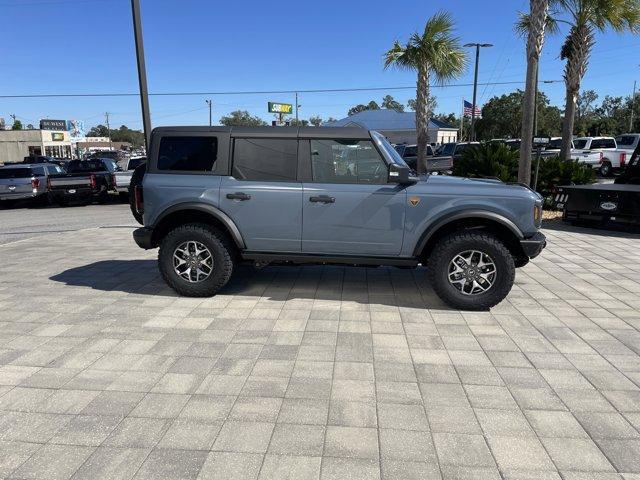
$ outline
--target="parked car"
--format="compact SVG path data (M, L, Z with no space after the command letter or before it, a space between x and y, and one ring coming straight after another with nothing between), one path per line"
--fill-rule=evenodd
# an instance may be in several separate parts
M20 200L29 200L44 204L50 203L50 194L48 184L48 178L53 175L62 173L62 169L57 165L53 164L19 164L6 165L0 168L0 202L10 202Z
M129 193L129 189L133 172L137 167L146 161L146 157L132 157L126 161L124 170L114 172L114 184L117 191L123 199L128 199Z
M612 137L580 137L573 140L574 147L571 151L571 158L578 161L589 165L596 169L600 175L605 177L611 175L614 170L619 170L621 166L619 156L614 153L617 148L616 140Z
M35 155L33 156L26 156L23 160L22 164L40 164L45 163L54 164L64 169L66 162L65 160L52 157L48 156Z
M63 206L75 201L90 202L94 200L103 203L107 200L109 191L115 191L113 176L119 168L114 161L108 158L94 158L87 160L71 160L67 165L66 173L51 176L49 180L50 190L53 199Z
M445 302L454 307L473 310L490 308L504 299L513 285L516 267L522 266L541 252L547 242L540 230L543 198L526 186L485 179L469 179L437 175L415 176L382 134L357 128L307 127L291 128L194 127L167 127L154 129L143 182L135 186L136 210L143 214L144 226L132 233L137 244L144 249L159 248L159 269L167 284L185 296L210 296L222 289L241 260L263 266L270 263L303 263L411 267L426 265L430 285Z
M439 172L450 171L452 168L452 157L444 157L434 158L434 151L432 146L428 144L427 147L427 172ZM394 146L397 152L414 172L417 172L417 145L398 144Z

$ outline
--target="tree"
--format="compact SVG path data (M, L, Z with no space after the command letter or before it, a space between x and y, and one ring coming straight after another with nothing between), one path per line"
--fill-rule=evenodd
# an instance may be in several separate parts
M118 129L111 130L111 137L112 141L119 142L126 142L131 144L135 148L143 146L145 141L144 134L141 130L133 130L128 127L122 124Z
M430 112L434 112L437 107L438 103L436 97L430 94L429 95L427 101L428 109ZM417 105L417 103L415 99L408 99L407 104L411 110L416 111Z
M302 119L295 120L297 119L293 118L289 120L288 121L290 126L308 126L310 121Z
M391 66L417 71L416 110L415 108L418 150L417 167L418 173L426 173L426 167L428 136L428 124L432 112L429 108L430 84L431 76L439 84L443 84L462 75L466 67L466 53L463 49L458 38L453 35L454 22L449 12L439 12L428 20L422 34L414 33L410 38L407 44L403 45L396 41L393 45L384 55L384 65L386 69Z
M586 134L589 124L593 122L595 110L595 103L598 98L598 94L593 90L588 90L578 94L576 101L576 110L575 125L574 129L577 133L582 135Z
M524 92L518 89L514 92L490 98L484 105L482 118L477 121L476 131L480 139L489 140L495 138L518 138L521 132L521 121L524 104ZM538 135L558 136L561 130L561 111L556 107L550 106L548 97L542 92L538 92L538 101L537 105L538 117Z
M237 110L230 113L229 115L221 117L220 122L222 125L229 126L266 126L267 124L264 120L259 117L250 115L248 111L244 110Z
M335 122L338 120L333 117L329 117L326 121L325 123Z
M382 102L382 108L398 111L396 112L404 112L404 105L397 101L390 95L387 95L383 97Z
M87 137L108 137L109 135L109 131L105 125L100 124L91 128L87 133Z
M17 119L15 119L13 124L11 128L11 130L23 130L23 126L21 121Z
M35 128L33 124L27 124L26 129L29 130L34 130Z
M380 107L376 102L372 100L368 104L364 105L365 104L359 104L353 107L348 111L347 115L350 116L357 113L368 110L378 110L381 108Z
M516 28L526 35L527 39L526 51L527 55L527 65L525 89L523 97L523 103L521 127L521 139L527 144L533 138L534 130L534 120L535 116L539 58L542 50L545 34L545 30L548 20L549 0L530 0L530 13L521 16ZM520 148L518 177L519 181L528 185L531 180L531 148Z
M617 32L631 31L636 34L640 28L640 0L558 0L558 4L569 20L558 20L569 24L570 28L561 50L560 56L562 60L566 60L564 75L566 95L562 137L561 158L569 158L574 127L577 99L583 77L588 67L589 56L595 43L595 32L602 32L610 28Z
M432 116L432 118L450 125L453 126L457 126L459 123L460 119L453 113L446 114L440 113L441 114L436 114Z
M309 122L314 126L318 127L319 126L323 123L323 121L321 117L316 115L309 118Z

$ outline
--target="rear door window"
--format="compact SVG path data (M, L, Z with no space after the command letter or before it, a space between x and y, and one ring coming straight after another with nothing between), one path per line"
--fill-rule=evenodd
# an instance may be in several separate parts
M161 138L159 150L157 170L185 171L198 172L211 172L217 159L218 145L218 141L216 137L212 136L170 136Z
M634 136L628 135L624 135L622 136L616 137L617 146L626 148L634 146L636 137Z
M297 180L297 147L298 141L293 139L235 138L234 143L232 176L238 180L294 182Z
M614 139L603 139L601 141L601 145L603 145L599 148L616 148L616 143Z

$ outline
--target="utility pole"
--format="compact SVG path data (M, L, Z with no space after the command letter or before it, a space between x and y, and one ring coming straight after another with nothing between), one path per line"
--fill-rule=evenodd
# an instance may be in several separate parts
M299 109L298 100L298 92L295 92L295 112L296 126L298 126L298 107Z
M106 125L108 130L109 145L109 149L110 151L113 150L112 145L111 133L109 119L109 112L105 112Z
M213 100L209 99L204 102L208 105L209 109L209 127L213 126L212 125L212 101Z
M139 83L141 106L145 139L145 144L147 155L150 155L150 142L151 124L145 62L142 29L140 10L140 4L139 0L131 0L133 25L135 41Z
M13 122L12 123L12 127L14 123L15 125L16 119L17 116L14 114L13 114L8 115L12 118Z
M631 109L630 122L629 133L633 132L634 116L635 99L636 93L636 81L634 81L633 93L631 99Z
M476 51L475 61L474 82L473 92L472 109L471 123L470 132L470 141L475 141L475 125L476 107L477 93L478 73L480 50L480 48L485 48L494 46L492 44L484 43L485 44L477 43L469 43L464 45L464 47L475 47Z

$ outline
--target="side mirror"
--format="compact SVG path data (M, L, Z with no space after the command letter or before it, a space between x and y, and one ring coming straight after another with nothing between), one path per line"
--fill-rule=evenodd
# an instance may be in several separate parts
M411 169L405 166L400 165L393 163L388 166L388 183L395 183L403 185L409 184L413 184L417 182L417 178L412 175Z

